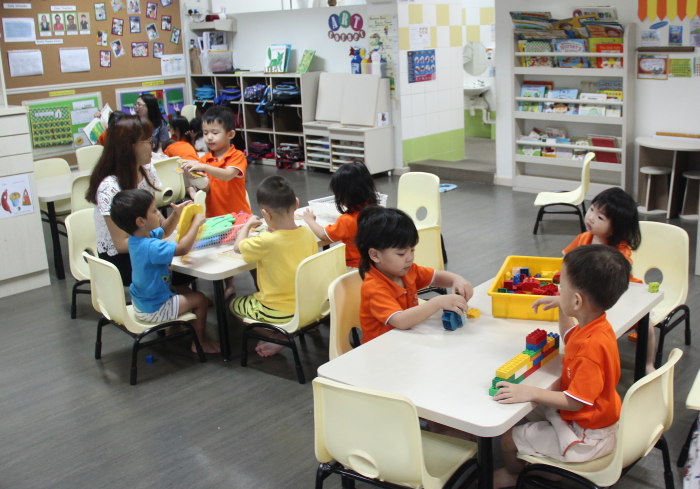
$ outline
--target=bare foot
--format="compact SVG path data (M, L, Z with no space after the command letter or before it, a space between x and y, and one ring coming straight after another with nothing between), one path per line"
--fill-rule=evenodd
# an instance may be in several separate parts
M219 343L215 341L210 341L209 340L201 342L202 349L205 354L220 354L221 352ZM191 347L192 354L197 352L194 342Z
M255 352L262 357L267 357L272 356L280 352L284 347L280 345L260 340L255 348Z
M502 468L494 472L493 477L493 485L494 489L497 489L516 486L517 480L517 476L512 474L504 468Z

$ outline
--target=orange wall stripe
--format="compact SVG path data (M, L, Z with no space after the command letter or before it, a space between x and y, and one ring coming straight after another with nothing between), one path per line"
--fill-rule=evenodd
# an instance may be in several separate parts
M647 13L647 1L645 0L638 0L638 17L640 21L644 21L646 19Z
M686 17L686 0L678 0L678 15L680 19L680 20L684 20Z
M659 20L662 20L666 18L667 12L667 4L666 0L658 0L657 7L657 12Z

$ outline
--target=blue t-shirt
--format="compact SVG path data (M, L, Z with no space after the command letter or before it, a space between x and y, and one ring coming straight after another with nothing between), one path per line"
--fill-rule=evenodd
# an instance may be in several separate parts
M170 288L170 265L175 253L176 243L162 240L164 232L161 227L151 231L149 238L130 236L128 240L128 246L132 268L132 283L130 287L130 292L133 303L138 310L145 313L154 313L175 293Z

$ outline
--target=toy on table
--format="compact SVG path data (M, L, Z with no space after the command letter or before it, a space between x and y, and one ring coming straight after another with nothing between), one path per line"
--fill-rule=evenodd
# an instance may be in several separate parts
M241 212L234 217L232 214L228 214L207 219L201 226L192 249L195 250L228 243L234 241L238 230L251 218L249 214ZM176 238L177 243L187 232L195 214L204 212L202 206L198 204L191 204L183 209L178 226L178 230Z
M660 283L658 282L649 282L648 286L648 292L653 293L658 293L659 291Z
M203 172L193 171L189 171L189 182L195 187L200 190L206 188L209 184L209 180L207 174ZM174 170L178 173L183 174L186 172L181 168L177 168Z
M466 319L472 319L480 317L480 311L475 308L471 308L461 314L448 310L443 311L442 319L443 327L447 330L454 331L458 328L463 326Z
M526 336L526 349L521 353L517 355L496 370L489 392L489 396L494 396L498 391L496 384L501 381L505 381L513 383L521 383L525 378L555 357L559 354L559 335L556 333L547 333L545 330L537 329Z

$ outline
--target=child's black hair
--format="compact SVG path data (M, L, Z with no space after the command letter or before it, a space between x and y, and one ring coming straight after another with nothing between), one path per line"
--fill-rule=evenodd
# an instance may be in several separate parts
M598 209L610 220L612 233L608 241L608 246L617 247L622 241L626 242L633 251L638 248L641 242L641 236L637 206L636 202L632 197L619 187L613 187L600 192L593 200L591 205Z
M218 123L222 125L227 132L235 129L234 115L232 110L229 107L217 106L216 105L209 108L205 113L202 119L202 124L207 124Z
M190 129L192 136L193 141L195 141L202 136L202 120L200 117L196 117L189 121Z
M179 140L183 140L191 144L193 143L190 122L184 117L179 115L175 115L170 119L169 124L173 132L177 131L179 136Z
M154 200L154 196L146 190L142 189L131 189L118 192L113 198L110 211L110 219L121 229L132 236L137 229L136 220L138 217L147 218L148 210Z
M269 176L262 181L259 185L256 192L256 197L258 204L261 208L265 207L275 212L285 212L296 206L296 196L293 189L287 180L280 176Z
M363 162L352 162L341 165L333 175L330 182L330 187L335 197L336 208L341 214L348 212L350 213L360 211L365 205L378 205L377 194L373 178Z
M115 111L111 112L108 118L108 128L118 121L126 115L126 113L120 110L113 110Z
M567 276L571 285L582 293L598 308L605 311L612 307L628 288L631 271L631 264L617 249L607 245L587 245L578 247L565 255L563 263L566 267Z
M418 242L419 238L417 230L413 221L407 214L398 209L375 206L366 206L360 213L358 217L358 228L355 240L356 245L360 254L360 260L359 271L362 279L370 269L372 262L369 256L370 248L381 250L392 248L405 248L414 247Z

